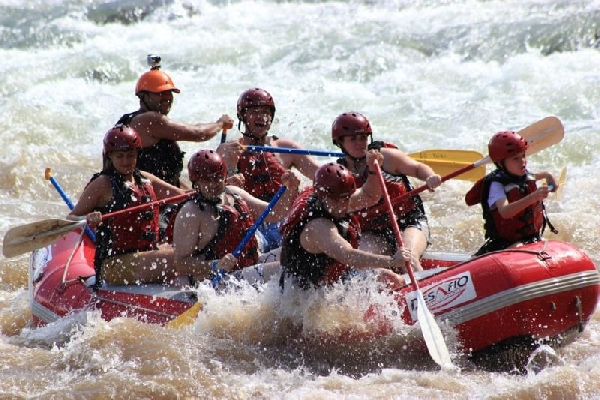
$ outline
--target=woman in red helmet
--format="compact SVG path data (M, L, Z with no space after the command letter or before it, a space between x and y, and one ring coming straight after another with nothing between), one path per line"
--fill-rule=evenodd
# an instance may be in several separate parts
M227 170L226 163L219 154L212 150L200 150L191 157L188 164L188 173L196 192L182 207L178 213L175 223L173 244L175 249L175 261L181 268L195 270L195 277L207 278L216 270L235 271L257 263L259 254L257 240L252 238L242 250L237 259L231 254L242 241L246 233L269 204L253 196L237 186L226 186ZM277 221L285 216L295 197L300 181L292 171L286 171L282 176L282 180L286 183L287 189L267 217L265 221Z
M312 286L320 286L334 283L346 278L352 270L375 270L388 280L401 284L398 276L389 270L405 271L405 261L410 259L410 252L401 247L391 256L372 253L358 249L360 227L356 217L351 211L366 207L377 202L381 196L377 178L370 178L360 189L356 188L354 175L345 167L336 163L329 163L319 167L314 180L313 187L306 190L297 198L282 228L283 234L283 242L281 256L282 273L280 282L281 286L291 285L306 289ZM373 162L376 158L380 163L382 155L371 151L367 157L369 168L374 169Z
M336 161L348 168L355 176L359 187L365 182L369 174L366 159L367 150L377 150L383 154L384 158L381 169L403 239L404 246L411 251L412 258L411 263L414 270L422 270L420 260L429 243L429 226L420 196L407 197L397 201L402 195L413 189L407 177L415 177L426 182L431 191L441 184L441 177L428 166L411 158L392 144L380 141L372 142L372 129L367 118L359 112L346 112L338 116L332 124L332 142L341 149L345 156ZM371 252L391 255L397 250L396 238L389 220L386 206L383 199L376 204L356 212L362 230L361 248Z
M120 214L107 220L102 219L101 215L184 193L184 191L165 182L153 175L137 168L137 158L141 143L140 135L132 128L120 125L114 127L106 133L103 142L103 170L95 174L85 188L77 204L67 218L77 220L85 216L89 224L96 227L97 245L95 263L98 284L106 283L115 284L167 283L184 273L173 268L173 250L169 245L158 246L158 212L156 206L140 211Z
M180 93L170 76L160 69L160 57L149 56L149 60L153 60L151 70L145 73L138 79L135 90L135 95L139 98L140 108L135 112L123 115L117 123L130 126L137 130L142 140L142 147L139 152L138 168L148 172L177 187L185 187L180 180L180 175L183 169L183 159L184 155L177 142L182 141L190 141L197 142L209 140L222 130L233 127L233 119L228 115L224 114L214 123L187 124L173 121L167 117L173 102L173 93Z
M292 140L268 135L276 110L274 100L270 93L263 89L257 88L252 88L243 92L238 99L237 105L238 129L243 122L244 126L241 139L221 144L217 150L225 159L231 174L238 177L243 188L249 193L265 201L269 201L277 191L282 182L281 178L284 172L293 167L311 180L319 166L314 158L306 155L283 153L279 154L264 152L246 151L243 146L247 145L270 146L275 147L301 149L300 145ZM281 242L279 231L280 223L262 224L258 231L263 235L264 246L262 251L267 251L280 246Z
M558 233L549 222L546 215L543 200L547 198L551 187L556 190L556 183L553 176L548 172L532 173L527 170L526 150L529 144L516 132L499 132L492 137L488 145L489 156L495 164L497 169L478 181L466 195L465 200L469 206L481 204L483 212L486 242L475 255L480 255L493 251L501 250L518 243L528 243L540 240L546 223L554 233ZM537 187L536 180L545 179L548 186Z

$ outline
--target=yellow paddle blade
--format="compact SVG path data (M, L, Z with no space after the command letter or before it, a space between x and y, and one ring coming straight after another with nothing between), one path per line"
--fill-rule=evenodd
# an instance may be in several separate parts
M567 167L563 167L559 175L557 182L558 187L555 193L556 193L556 198L557 200L561 200L564 193L564 189L566 182Z
M441 176L445 176L462 168L469 166L478 161L484 158L484 155L476 151L470 150L434 149L432 150L426 150L409 154L410 157L431 167L435 172ZM462 174L457 176L457 179L465 180L475 182L482 178L486 175L486 165L481 165Z
M193 304L190 308L175 318L164 325L166 328L175 329L180 329L186 326L192 325L196 320L199 313L202 309L202 303L198 302Z
M567 167L563 167L560 173L558 178L556 180L557 188L554 193L555 195L555 199L557 200L561 200L564 192L564 186L566 182ZM545 183L544 181L543 186L547 186L546 181Z

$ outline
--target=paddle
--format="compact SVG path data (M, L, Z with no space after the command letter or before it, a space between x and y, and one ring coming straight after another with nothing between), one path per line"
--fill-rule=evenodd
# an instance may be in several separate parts
M564 137L564 128L559 118L553 117L547 117L529 126L518 132L521 136L527 140L528 144L528 149L526 153L528 155L534 154L552 145L560 142ZM442 177L442 182L444 182L474 169L492 162L489 155L473 163ZM393 204L407 197L413 196L428 189L428 185L423 185L403 195L391 200Z
M452 368L452 363L451 357L440 329L436 322L434 317L429 310L421 292L410 261L406 261L406 268L417 295L417 319L421 327L427 348L433 360L443 368ZM375 161L376 175L378 176L379 182L382 192L382 196L386 204L387 211L398 245L402 248L403 242L390 200L382 173L379 164Z
M555 196L556 200L561 200L562 196L564 192L564 186L566 182L567 167L563 167L556 182L556 187L552 186L554 185L549 185L549 190L555 192Z
M469 166L475 161L483 157L481 153L470 150L439 150L427 150L408 154L410 157L431 167L437 174L444 175L463 167ZM244 147L248 150L290 154L337 157L345 157L344 153L332 151L330 151L272 147L248 145ZM458 176L461 180L467 180L475 182L485 176L485 165L480 166L482 167L466 171Z
M45 170L45 179L50 181L69 208L71 210L73 210L75 206L74 205L67 194L62 188L56 179L52 176L51 172L51 168L47 167ZM95 235L91 229L87 225L85 228L86 233L95 244Z
M276 193L253 225L247 232L242 240L231 254L237 258L243 249L254 234L260 225L284 193L287 187L283 184ZM165 325L165 327L178 329L191 324L196 320L198 314L202 309L202 305L198 302L183 313L176 317ZM215 271L215 277L211 280L213 287L216 287L223 277L226 271Z
M188 309L164 325L164 327L172 329L179 329L186 326L191 325L196 319L199 312L203 309L202 303L196 302Z
M221 140L220 138L220 143L222 144L226 142L227 130L229 129L225 128L222 131Z
M77 221L73 221L62 219L50 219L24 225L10 229L4 237L3 246L3 253L5 257L12 257L44 247L54 242L71 231L86 225L86 220ZM159 206L163 204L181 201L193 194L194 192L186 193L132 207L103 215L101 219L105 220L118 215L135 211L139 211L154 206Z
M275 205L287 189L286 185L284 183L275 194L266 207L257 219L253 225L247 232L242 240L235 249L232 254L235 258L239 257L241 252L251 238ZM214 271L216 274L212 281L214 288L219 283L223 276L225 272L221 270L222 271Z
M86 226L86 221L72 221L60 219L50 219L42 221L16 227L8 230L3 240L3 255L8 258L14 257L46 246L54 242L75 229Z

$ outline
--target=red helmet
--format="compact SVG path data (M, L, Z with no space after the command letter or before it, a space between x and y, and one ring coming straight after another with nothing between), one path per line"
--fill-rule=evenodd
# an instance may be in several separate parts
M340 114L334 121L332 125L332 138L334 144L338 144L337 140L344 136L363 135L372 135L372 129L368 120L365 116L357 112L345 112L347 113Z
M505 159L527 150L528 146L528 142L516 132L509 131L505 132L499 132L494 135L489 142L488 147L488 152L489 156L494 163L499 163Z
M126 125L116 125L106 133L103 142L103 154L107 154L112 151L118 151L139 150L142 146L141 138L136 130Z
M271 111L271 115L273 119L276 110L274 101L271 95L266 90L258 88L252 88L254 89L249 89L243 92L240 96L237 103L237 116L240 121L245 121L244 114L246 109L250 107L266 106L270 107Z
M344 166L334 162L330 162L321 166L316 172L314 182L313 184L317 195L330 197L335 199L346 198L353 194L356 189L354 175Z
M175 87L173 81L169 75L157 68L154 68L145 73L138 79L135 90L135 94L137 95L141 92L159 93L170 90L176 93L180 93L179 89Z
M193 154L188 163L188 172L190 181L194 182L198 180L206 180L211 181L225 178L228 172L226 163L225 162L220 155L213 150L200 150Z

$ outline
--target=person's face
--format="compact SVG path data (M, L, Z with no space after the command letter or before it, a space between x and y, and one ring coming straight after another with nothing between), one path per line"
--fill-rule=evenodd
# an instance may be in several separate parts
M271 108L267 106L260 106L256 107L250 107L246 109L244 114L245 120L245 125L248 133L254 137L259 138L266 136L270 128L272 121Z
M123 175L127 175L132 174L137 164L137 160L138 150L128 150L126 151L113 151L108 154L108 156L117 172Z
M160 113L166 116L170 111L174 98L172 90L168 90L158 93L153 93L149 92L145 93L145 102L151 111L155 111Z
M320 198L324 207L327 212L337 219L345 217L347 215L349 207L350 196L339 198L334 198L326 196Z
M369 135L363 134L357 135L345 136L340 139L341 146L351 157L359 159L365 157L368 149Z
M526 170L527 162L525 152L522 152L508 158L503 161L505 169L511 174L518 176L522 176L526 174Z
M222 195L224 191L225 187L225 177L220 176L210 180L200 179L195 182L196 188L203 197L207 199L215 199Z

